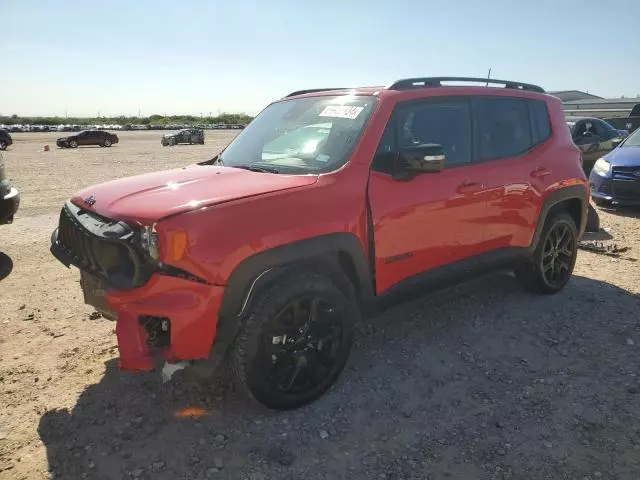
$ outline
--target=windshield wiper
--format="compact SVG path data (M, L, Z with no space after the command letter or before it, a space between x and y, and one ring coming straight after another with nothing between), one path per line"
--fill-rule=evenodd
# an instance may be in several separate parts
M230 165L234 168L244 169L250 171L262 173L270 173L277 174L281 172L277 168L257 165Z
M221 160L219 155L215 155L212 159L206 160L202 162L200 162L197 164L201 166L214 165L222 165L222 160Z

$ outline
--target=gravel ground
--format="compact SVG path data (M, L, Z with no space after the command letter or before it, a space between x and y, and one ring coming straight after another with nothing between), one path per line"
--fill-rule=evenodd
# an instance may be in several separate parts
M510 275L499 274L398 307L360 325L349 364L335 387L319 401L294 412L278 413L261 409L240 399L222 374L207 382L197 382L182 372L171 383L162 386L158 375L119 373L113 322L92 316L92 310L83 304L77 270L68 270L52 258L47 246L62 203L77 189L111 178L186 164L212 156L234 135L228 132L208 132L205 146L160 147L159 132L125 132L114 148L55 149L55 134L15 134L15 145L4 154L8 173L22 192L22 207L13 225L0 227L0 427L0 479L9 479L299 479L494 479L637 479L640 475L640 275L635 258L640 250L639 210L600 211L604 230L595 238L631 248L618 259L581 250L574 278L563 292L550 298L523 293Z

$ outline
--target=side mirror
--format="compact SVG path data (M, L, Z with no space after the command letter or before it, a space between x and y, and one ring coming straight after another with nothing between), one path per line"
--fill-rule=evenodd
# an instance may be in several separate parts
M405 171L417 173L436 173L443 170L445 161L444 147L439 144L421 144L402 148L400 152L400 162L403 166Z

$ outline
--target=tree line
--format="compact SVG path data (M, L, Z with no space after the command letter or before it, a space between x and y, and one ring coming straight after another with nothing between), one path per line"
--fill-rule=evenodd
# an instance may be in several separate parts
M210 117L208 116L202 117L191 115L177 115L165 116L156 114L144 117L132 116L102 117L62 117L58 116L48 117L24 117L16 114L9 116L0 116L0 124L39 125L58 125L62 124L81 125L94 125L98 124L121 125L156 125L187 124L248 124L254 117L241 113L223 113L219 115Z

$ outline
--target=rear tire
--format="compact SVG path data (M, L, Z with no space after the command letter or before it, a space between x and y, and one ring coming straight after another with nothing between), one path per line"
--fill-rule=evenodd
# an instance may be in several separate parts
M353 325L358 313L353 302L328 277L312 272L285 273L262 291L249 306L243 318L243 322L231 354L231 371L237 385L248 397L272 409L284 410L293 409L311 402L326 392L337 379L346 364L352 341Z
M516 271L516 276L527 290L545 294L554 294L562 290L569 280L573 271L577 255L577 228L574 221L568 214L560 213L548 219L544 226L536 248L530 260Z
M3 151L7 149L8 145L7 143L1 140L0 141L0 151Z

